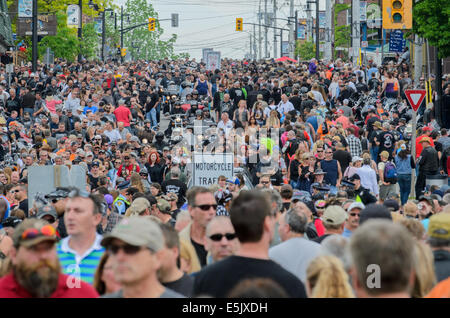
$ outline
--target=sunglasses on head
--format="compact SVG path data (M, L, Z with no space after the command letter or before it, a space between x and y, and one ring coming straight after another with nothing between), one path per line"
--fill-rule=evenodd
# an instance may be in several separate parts
M197 207L204 211L206 211L210 210L211 206L215 211L217 208L217 204L205 204L203 205L198 205L194 206Z
M54 227L50 225L44 225L40 230L35 228L31 228L27 229L23 232L21 237L23 241L24 240L33 239L40 236L47 236L49 237L57 235L57 233Z
M236 234L234 233L228 233L224 234L214 234L208 237L213 241L218 242L222 240L223 236L224 237L229 241L232 240L236 238Z
M108 246L107 251L113 255L116 255L119 251L121 249L123 250L125 254L130 255L132 255L138 253L142 248L143 247L126 244L127 245L112 245Z

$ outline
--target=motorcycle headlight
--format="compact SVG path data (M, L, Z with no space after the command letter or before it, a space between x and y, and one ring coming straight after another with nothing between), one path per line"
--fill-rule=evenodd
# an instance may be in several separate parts
M176 118L176 122L180 122L181 120L181 118Z

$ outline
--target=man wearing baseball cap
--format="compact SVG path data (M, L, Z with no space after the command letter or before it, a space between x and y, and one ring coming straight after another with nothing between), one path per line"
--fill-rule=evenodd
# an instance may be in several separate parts
M428 243L433 251L434 259L434 265L436 276L438 282L442 281L450 277L450 213L441 213L431 216L429 220L428 231Z
M106 298L183 298L183 296L170 289L166 288L159 282L157 273L160 268L163 255L162 251L164 248L164 236L158 224L146 217L134 216L122 220L111 232L111 233L104 237L101 243L107 250L111 258L112 267L116 281L122 286L122 289L115 293L110 294L103 296Z
M416 197L419 197L423 194L426 183L426 176L439 174L439 157L437 152L433 146L432 148L432 139L429 137L423 137L420 141L423 148L419 158L417 159L418 171L418 175L416 183L415 188Z
M12 272L0 279L0 298L7 298L95 298L99 295L92 286L80 280L61 273L61 269L56 250L56 244L58 237L56 230L44 220L33 218L24 220L16 229L13 236L13 247L10 254L12 265Z
M421 142L422 139L425 138L430 138L430 143L433 148L435 146L434 142L430 137L432 130L432 128L427 126L426 126L421 129L422 133L421 135L417 137L416 142L416 159L420 156L422 151L424 147Z
M325 228L325 233L321 236L312 240L317 243L321 244L324 239L329 236L335 234L341 235L343 233L346 220L349 218L346 212L342 207L335 205L331 205L326 208L321 218L323 224Z

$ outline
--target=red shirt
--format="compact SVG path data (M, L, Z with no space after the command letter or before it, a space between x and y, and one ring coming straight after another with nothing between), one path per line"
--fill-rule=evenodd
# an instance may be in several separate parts
M352 124L349 126L352 127L355 131L355 135L358 139L359 137L359 132L360 128L356 125Z
M133 169L133 165L131 164L125 167L128 173L125 179L128 180L130 179L132 173L136 172L137 173L141 172L140 171L140 169L139 165L135 164L134 167L134 172ZM118 177L122 177L122 170L125 168L123 167L125 166L121 165L118 170L117 175Z
M131 115L131 113L130 109L124 106L119 106L118 108L113 111L115 112L113 112L116 118L117 122L122 122L124 123L124 127L129 127L130 125L129 115Z
M69 288L67 282L69 278L71 282L72 281L70 277L64 274L60 274L57 289L53 293L50 298L98 298L99 296L96 290L92 286L85 282L80 281L80 285L73 288ZM0 279L0 298L32 298L31 294L25 289L20 285L16 281L14 276L12 273Z
M431 137L424 135L420 135L422 136L417 137L416 142L416 160L419 157L423 149L423 144L419 142L425 137L428 137L431 141L430 145L433 147L435 147L433 139Z

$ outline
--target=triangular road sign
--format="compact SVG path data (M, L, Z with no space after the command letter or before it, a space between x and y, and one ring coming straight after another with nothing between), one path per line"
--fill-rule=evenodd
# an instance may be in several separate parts
M422 102L426 95L426 90L425 89L421 90L405 90L405 93L406 97L414 111L418 112L417 111Z

